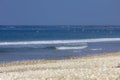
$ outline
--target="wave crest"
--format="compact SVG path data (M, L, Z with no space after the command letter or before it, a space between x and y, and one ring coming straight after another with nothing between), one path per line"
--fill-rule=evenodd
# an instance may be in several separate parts
M71 49L69 50L74 49L83 49L89 47L87 46L80 46L76 47L55 47L59 50L68 50Z
M44 41L27 41L13 42L0 42L0 45L21 45L34 44L59 44L72 43L81 43L79 42L84 43L82 42L87 43L98 42L102 42L115 41L120 41L120 38L98 38L96 39L88 39L74 40L58 40Z

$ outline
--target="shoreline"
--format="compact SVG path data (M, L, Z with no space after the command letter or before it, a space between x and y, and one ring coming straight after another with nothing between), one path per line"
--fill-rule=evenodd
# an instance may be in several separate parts
M3 64L0 64L0 79L3 80L33 80L33 79L37 80L41 79L42 80L50 80L48 79L57 80L71 80L69 79L78 80L91 80L95 79L106 80L119 80L120 76L120 52L111 52L113 53L98 54L94 55L90 55L82 57L78 57L69 59L59 60L37 60L12 62Z
M119 57L120 53L120 52L112 52L108 53L94 54L88 55L75 57L62 59L55 59L51 60L53 59L47 60L40 60L42 59L38 60L40 59L36 60L28 60L14 61L6 62L0 63L0 67L4 65L7 65L5 66L12 64L12 65L16 65L19 64L17 65L22 64L27 64L36 63L49 62L61 61L68 60L82 59L84 59L97 58L111 56L117 56L118 55Z

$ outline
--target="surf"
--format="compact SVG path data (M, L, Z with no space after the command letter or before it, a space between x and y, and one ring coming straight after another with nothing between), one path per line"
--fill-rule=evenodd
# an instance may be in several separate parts
M73 50L78 49L83 49L88 47L89 46L84 46L72 47L68 47L62 46L64 47L56 47L56 49L61 50L70 50L75 49Z
M74 44L81 43L89 43L102 42L107 42L116 41L120 41L120 38L98 38L96 39L86 39L72 40L56 40L42 41L23 41L9 42L0 42L0 46L7 46L11 45L9 46L20 45L44 45L47 44L45 45L50 44L65 44L76 43Z

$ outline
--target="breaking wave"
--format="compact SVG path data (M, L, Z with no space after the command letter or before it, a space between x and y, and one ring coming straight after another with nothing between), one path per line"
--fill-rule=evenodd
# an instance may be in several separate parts
M99 42L103 42L116 41L120 41L120 38L99 38L95 39L87 39L73 40L57 40L43 41L21 41L17 42L19 41L15 42L0 42L0 46L11 45L38 45L51 44L65 44L76 43L74 44L81 43L90 43Z
M22 47L27 48L36 48L39 49L37 48L42 49L48 49L52 50L50 49L55 50L65 50L80 49L84 49L88 47L88 44L87 43L103 42L116 41L120 41L120 38L99 38L95 39L87 39L73 40L58 40L44 41L26 41L12 42L0 42L0 48L24 48ZM94 48L93 50L95 50Z
M81 46L77 47L55 47L59 50L68 50L71 49L69 50L74 49L83 49L88 47L86 46Z

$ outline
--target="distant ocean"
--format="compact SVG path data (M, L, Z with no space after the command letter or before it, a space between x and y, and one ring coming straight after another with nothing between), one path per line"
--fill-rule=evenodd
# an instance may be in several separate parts
M46 26L10 26L12 25L6 26L2 26L1 24L0 29L0 62L16 61L27 60L35 60L39 59L43 60L60 59L70 58L82 56L98 54L106 53L111 52L116 52L120 51L120 27L118 26L94 26L86 26L72 25Z

